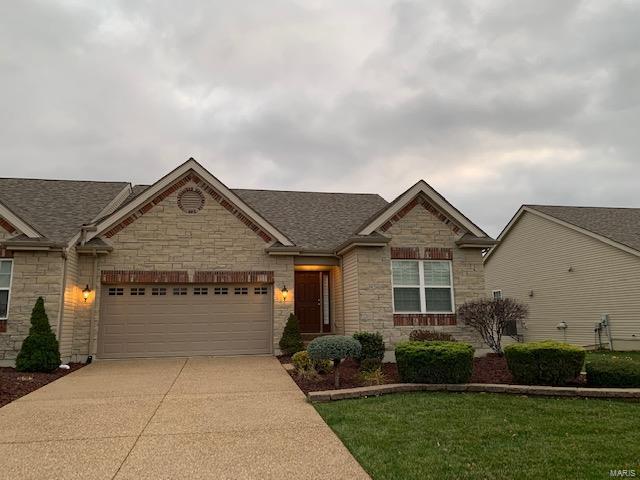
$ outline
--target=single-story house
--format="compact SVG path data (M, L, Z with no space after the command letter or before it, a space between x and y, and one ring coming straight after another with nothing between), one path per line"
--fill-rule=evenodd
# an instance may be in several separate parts
M590 348L597 347L609 348L611 342L615 350L640 350L640 208L611 208L559 206L523 205L498 237L499 243L489 251L484 260L487 291L489 295L515 298L529 306L528 317L518 332L525 341L552 339L569 342Z
M116 358L199 355L275 354L288 315L296 312L302 332L310 337L328 333L351 334L360 330L381 331L389 347L416 328L433 328L451 331L462 337L468 334L456 322L456 305L485 294L482 251L495 244L491 238L422 180L389 203L376 194L331 193L230 189L192 158L151 185L133 185L123 182L0 179L0 362L12 364L29 329L30 312L38 296L42 296L65 361L84 361L88 358Z

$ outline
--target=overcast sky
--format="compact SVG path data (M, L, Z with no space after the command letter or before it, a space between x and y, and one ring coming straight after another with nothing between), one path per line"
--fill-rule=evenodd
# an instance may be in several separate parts
M272 0L245 2L206 0L171 1L7 0L0 5L0 176L116 180L149 184L192 155L230 187L333 191L376 192L390 200L422 177L491 235L496 235L522 203L640 207L640 1L491 0L481 1Z

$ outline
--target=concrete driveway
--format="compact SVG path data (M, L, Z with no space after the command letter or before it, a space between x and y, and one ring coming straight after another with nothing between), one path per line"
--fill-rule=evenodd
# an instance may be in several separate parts
M97 362L44 387L0 409L0 477L10 479L313 479L368 479L366 474L313 408L274 357L197 357L193 358L110 361Z

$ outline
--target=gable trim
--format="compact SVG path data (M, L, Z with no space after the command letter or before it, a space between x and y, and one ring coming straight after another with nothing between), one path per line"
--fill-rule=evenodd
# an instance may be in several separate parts
M7 206L0 202L0 215L14 230L18 230L23 233L30 238L40 238L44 236L41 234L9 209Z
M87 236L87 241L107 231L107 236L112 236L130 224L176 190L187 183L184 179L189 176L189 181L193 181L201 188L206 191L224 207L260 236L265 242L276 240L287 246L293 246L292 242L283 234L249 206L221 182L192 158L162 178L127 204L118 209L96 225L96 230ZM177 188L174 184L180 184Z
M583 234L631 254L640 257L640 251L637 250L615 241L609 238L578 226L523 205L520 208L500 234L497 239L499 243L488 251L483 260L483 264L487 262L491 256L500 246L503 238L507 236L510 231L525 213L530 213L575 231Z
M392 226L399 221L417 206L421 206L430 213L440 220L441 222L450 227L455 234L459 234L461 230L459 226L454 223L445 215L437 209L422 195L418 194L415 198L408 203L392 217L380 227L381 231L385 232Z
M447 217L452 219L463 228L479 237L488 237L488 235L479 228L423 180L421 180L398 197L380 214L366 225L358 234L361 235L368 235L372 233L376 230L382 228L397 215L401 215L395 221L408 213L417 203L409 207L409 204L413 202L421 193L425 195L428 200L427 204L434 203L429 207L441 210ZM409 210L403 211L408 206Z

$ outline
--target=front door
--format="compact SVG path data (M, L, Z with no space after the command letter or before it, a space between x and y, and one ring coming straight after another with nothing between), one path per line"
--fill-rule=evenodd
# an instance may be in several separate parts
M295 301L295 313L299 321L300 329L301 333L318 333L322 332L322 303L321 272L295 272Z

